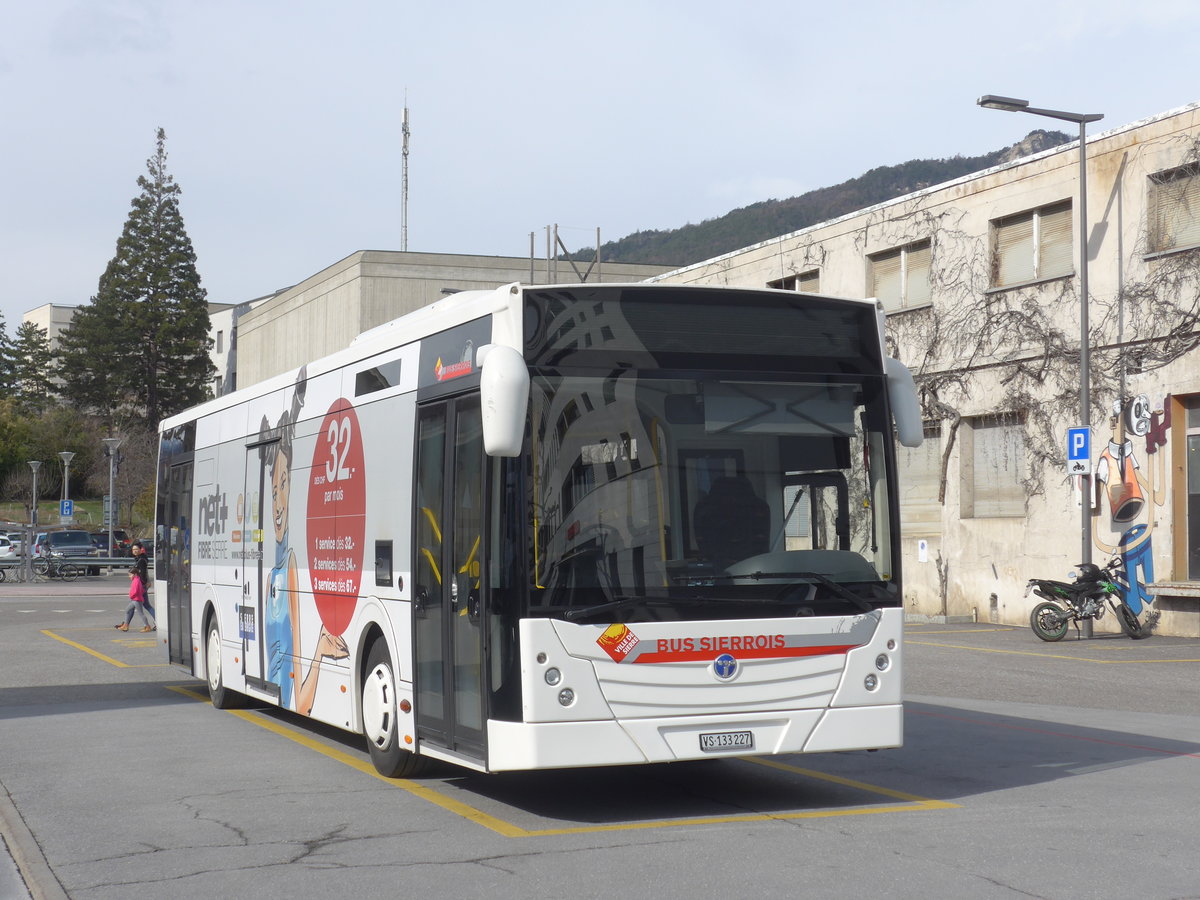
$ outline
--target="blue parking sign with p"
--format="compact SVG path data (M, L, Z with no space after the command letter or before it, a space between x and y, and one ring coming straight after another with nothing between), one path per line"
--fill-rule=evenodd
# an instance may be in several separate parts
M1090 452L1090 429L1085 427L1068 428L1067 453L1069 474L1086 474L1089 468Z

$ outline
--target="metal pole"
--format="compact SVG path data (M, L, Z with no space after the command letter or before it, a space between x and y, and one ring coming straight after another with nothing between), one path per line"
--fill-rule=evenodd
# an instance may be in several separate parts
M33 472L32 483L31 528L26 558L27 562L27 578L32 581L33 569L33 543L37 536L38 520L38 471L42 462L38 460L32 460L27 462Z
M1086 128L1086 121L1079 121L1079 214L1080 282L1080 427L1090 429L1090 362L1088 274L1089 268L1088 247ZM1088 564L1092 562L1091 526L1092 522L1091 498L1092 494L1092 479L1090 471L1081 476L1081 564ZM1083 621L1082 637L1089 639L1093 636L1093 621L1089 618Z
M1087 178L1086 123L1102 120L1103 114L1093 113L1089 114L1032 107L1027 100L996 95L983 95L977 102L980 107L1025 113L1078 123L1079 128L1079 177L1080 323L1079 426L1090 429L1090 377L1088 255ZM1089 564L1092 560L1091 526L1092 522L1091 497L1093 480L1090 472L1080 475L1081 505L1081 564ZM1081 636L1090 638L1092 634L1092 620L1085 620Z
M113 528L116 510L115 485L115 454L110 452L109 460L110 464L109 497L107 552L111 556L113 552Z
M76 454L70 451L63 451L58 454L63 463L64 472L61 501L70 501L69 484L69 476L70 464ZM69 517L62 516L60 507L60 521L69 524L73 522L73 516Z
M402 132L402 224L401 252L408 252L408 208L409 186L409 139L410 135L409 118L409 111L406 104L403 111Z
M109 457L109 466L110 470L109 489L108 532L108 556L114 556L113 538L114 522L116 515L115 480L115 458L116 452L121 442L120 438L111 437L102 439Z

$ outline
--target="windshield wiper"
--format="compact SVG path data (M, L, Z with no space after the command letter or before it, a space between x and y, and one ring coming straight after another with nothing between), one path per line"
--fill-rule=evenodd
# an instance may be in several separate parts
M562 617L567 620L575 620L588 617L603 612L619 609L638 604L671 607L687 605L708 605L730 601L726 598L679 597L621 596L606 602L579 609L571 608L562 613Z
M859 609L864 612L872 612L875 608L865 600L854 593L841 584L818 572L807 571L768 572L759 571L752 573L735 575L729 574L716 574L708 576L715 580L725 580L746 579L761 580L765 578L811 578L830 589L838 596L851 602Z

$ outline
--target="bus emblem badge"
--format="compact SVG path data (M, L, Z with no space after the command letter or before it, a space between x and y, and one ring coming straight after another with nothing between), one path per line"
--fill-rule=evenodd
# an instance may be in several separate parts
M713 663L713 671L718 680L727 681L733 678L736 674L738 670L738 663L735 657L730 654L726 653L717 657Z
M636 635L624 624L617 623L611 625L602 633L597 642L614 661L621 663L640 642Z

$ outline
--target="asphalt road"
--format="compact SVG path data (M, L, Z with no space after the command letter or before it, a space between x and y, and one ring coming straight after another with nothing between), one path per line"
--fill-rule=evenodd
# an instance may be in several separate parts
M1200 686L1200 641L1156 636L1136 642L1115 635L1044 645L1027 630L985 625L909 626L906 645L906 742L902 750L484 776L450 768L416 781L379 779L358 739L274 710L217 711L208 705L202 685L165 664L158 634L116 633L127 577L121 574L62 584L0 585L0 832L12 856L0 849L0 897L104 898L398 896L489 898L891 897L1200 898Z

